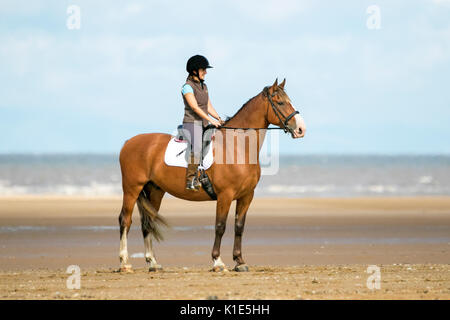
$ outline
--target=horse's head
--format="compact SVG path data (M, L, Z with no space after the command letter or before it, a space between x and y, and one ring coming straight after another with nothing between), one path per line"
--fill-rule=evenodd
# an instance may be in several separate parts
M272 86L265 87L263 91L265 96L267 99L268 106L267 119L269 123L276 125L291 133L292 138L300 138L305 135L306 127L303 119L293 106L290 99L284 89L286 79L284 79L282 83L278 85L277 79Z

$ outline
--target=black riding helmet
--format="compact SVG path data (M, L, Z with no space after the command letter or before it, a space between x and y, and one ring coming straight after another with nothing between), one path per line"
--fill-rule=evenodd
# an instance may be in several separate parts
M204 56L200 55L195 55L188 59L186 67L186 71L188 72L190 76L194 75L198 77L198 71L199 69L203 69L212 68L212 66L210 66L208 61ZM201 79L199 79L201 84L203 90L203 82L205 82Z
M194 56L193 56L187 61L186 70L189 74L189 75L193 75L198 76L198 71L199 69L203 69L212 68L212 66L210 66L208 61L204 56L200 55L196 55ZM200 79L202 86L203 88L203 80Z

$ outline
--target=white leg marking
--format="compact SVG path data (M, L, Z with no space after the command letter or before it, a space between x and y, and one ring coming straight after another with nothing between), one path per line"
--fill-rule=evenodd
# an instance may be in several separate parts
M152 247L152 239L150 235L148 235L144 238L145 250L145 258L147 263L149 263L149 271L155 271L163 268L158 264L154 255Z
M214 259L213 271L217 272L220 271L228 272L228 270L223 262L219 256L217 259Z
M218 258L214 260L214 264L213 267L225 267L225 265L221 259L220 255Z
M119 255L121 263L121 266L124 266L128 264L128 259L127 240L127 232L128 231L124 230L120 242L120 253Z
M150 267L154 267L157 266L156 258L155 258L152 247L152 239L150 235L148 235L144 238L145 250L145 258L147 263L150 263Z

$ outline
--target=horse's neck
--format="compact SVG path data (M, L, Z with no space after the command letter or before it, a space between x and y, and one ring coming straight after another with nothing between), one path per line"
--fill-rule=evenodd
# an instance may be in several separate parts
M268 128L269 124L266 113L267 111L262 94L260 94L253 98L234 115L230 120L226 122L225 127L242 128L257 128L259 129L264 128ZM265 130L257 130L258 136L258 146L257 151L259 160L259 153L262 147L266 134Z
M264 106L264 101L261 94L252 99L242 108L227 122L225 126L240 128L267 128L269 124L267 120L266 113Z

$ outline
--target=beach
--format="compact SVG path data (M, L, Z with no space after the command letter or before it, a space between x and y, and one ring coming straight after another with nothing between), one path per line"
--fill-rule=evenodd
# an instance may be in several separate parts
M133 214L133 222L129 236L128 248L135 273L127 274L118 273L119 261L118 255L119 247L118 217L121 206L121 197L43 196L13 196L0 198L0 299L205 299L212 297L225 299L450 299L450 197L368 197L336 198L255 198L249 210L243 238L243 256L250 268L248 273L227 272L211 273L211 252L214 236L215 202L190 202L167 197L163 201L160 212L170 224L161 243L154 242L155 256L164 269L158 272L148 272L143 256L144 248L137 208ZM232 259L234 208L233 202L228 218L226 231L222 242L221 257L231 271L234 266ZM66 289L67 268L71 265L78 265L81 271L81 290ZM366 282L370 275L367 271L368 266L376 266L380 271L381 289L369 289Z

